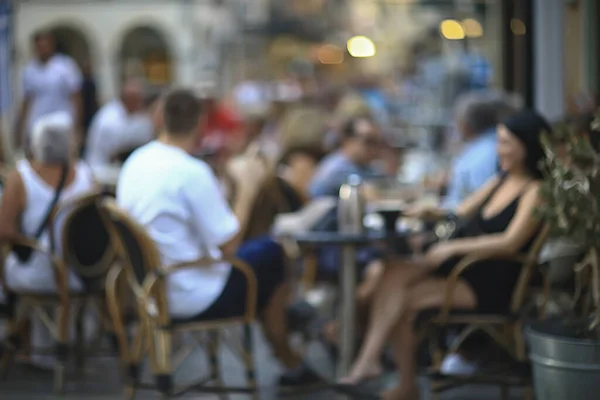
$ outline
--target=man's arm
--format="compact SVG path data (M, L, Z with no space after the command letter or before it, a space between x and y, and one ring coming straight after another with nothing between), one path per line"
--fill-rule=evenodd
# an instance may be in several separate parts
M84 136L85 138L83 119L83 101L81 92L80 90L72 93L71 92L70 99L74 113L73 121L76 134L77 134L77 142L78 148L83 144Z
M64 58L66 84L67 84L70 95L70 100L73 112L73 121L75 129L79 136L78 140L80 143L84 136L82 131L83 129L83 107L82 90L83 78L79 67L74 60L68 57Z
M234 236L227 242L219 246L224 254L229 255L235 254L243 239L244 235L245 229L250 219L250 215L255 199L255 192L247 189L242 184L238 189L233 207L233 211L239 223L240 228L235 236Z
M217 179L207 165L201 165L202 170L188 176L189 180L182 190L185 199L192 212L193 223L204 242L212 246L220 247L225 254L233 254L237 248L238 236L240 236L240 223L237 217L230 208L222 192ZM239 209L238 212L245 213L244 209Z
M22 72L21 81L23 97L19 109L15 124L13 135L13 145L16 150L23 149L21 150L26 150L26 141L27 133L25 132L25 128L30 112L33 95L33 91L32 81L29 77L29 66L26 66Z
M25 126L30 110L31 99L29 96L25 96L22 101L19 110L15 123L14 131L13 136L14 145L15 149L25 149L26 145L26 135L24 130Z
M118 132L114 132L110 137L111 142L109 158L113 158L125 152L133 150L136 148L149 142L154 138L154 125L149 116L143 115L130 116L126 125Z

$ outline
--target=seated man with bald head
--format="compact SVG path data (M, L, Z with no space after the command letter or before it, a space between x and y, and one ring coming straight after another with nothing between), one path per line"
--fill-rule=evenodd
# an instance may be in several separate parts
M93 168L111 165L114 158L120 154L134 149L151 141L154 137L154 124L146 109L144 100L145 96L143 85L139 81L133 80L125 83L122 89L120 97L104 105L98 112L92 121L88 135L85 159Z

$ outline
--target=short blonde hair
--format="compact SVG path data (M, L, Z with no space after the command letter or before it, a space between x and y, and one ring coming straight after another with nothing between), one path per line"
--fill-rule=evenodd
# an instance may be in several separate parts
M68 161L70 154L70 149L71 137L73 133L73 121L70 115L65 112L57 112L51 114L45 115L36 120L32 131L31 142L31 149L34 160L45 163L63 163Z

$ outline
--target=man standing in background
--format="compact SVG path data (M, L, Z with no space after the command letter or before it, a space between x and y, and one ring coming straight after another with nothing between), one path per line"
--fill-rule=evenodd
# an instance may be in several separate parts
M33 35L33 41L35 53L35 58L26 65L22 77L22 89L23 97L16 121L15 134L15 147L24 149L27 153L27 142L31 128L37 119L45 115L56 112L64 111L72 115L75 128L79 134L82 129L82 109L81 90L82 78L80 70L74 60L65 55L56 53L55 39L50 31L39 31Z

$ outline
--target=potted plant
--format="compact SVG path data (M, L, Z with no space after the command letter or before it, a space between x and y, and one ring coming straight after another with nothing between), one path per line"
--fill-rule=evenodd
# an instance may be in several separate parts
M533 366L533 379L537 400L557 400L570 399L587 400L598 399L600 395L600 285L599 267L600 247L600 156L595 135L600 135L600 110L587 135L566 126L559 127L552 136L544 134L543 141L546 157L546 174L542 187L543 205L540 209L541 217L550 225L552 237L566 238L584 248L585 256L581 262L574 264L574 271L580 279L576 279L580 284L576 292L589 293L591 302L589 315L579 318L567 316L534 323L527 328L526 333L530 349L530 356ZM583 284L586 290L581 290Z

